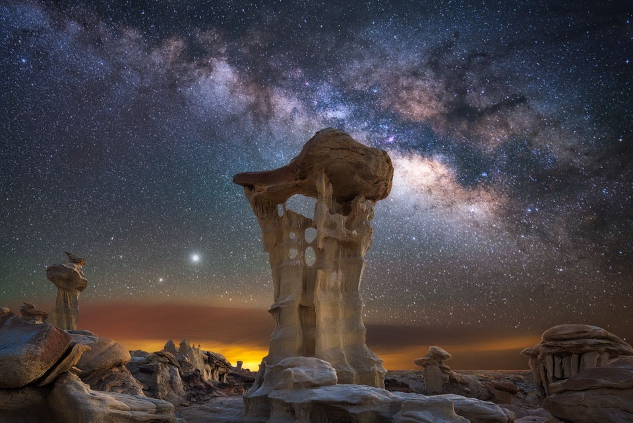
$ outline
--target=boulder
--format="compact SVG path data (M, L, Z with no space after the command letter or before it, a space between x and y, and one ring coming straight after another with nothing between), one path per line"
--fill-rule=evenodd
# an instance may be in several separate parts
M512 404L512 400L513 396L517 394L519 390L516 385L511 382L502 380L494 380L486 384L487 388L494 398L494 402L498 404Z
M22 387L43 377L66 353L72 341L72 337L67 333L48 323L38 324L24 320L10 312L0 315L0 388L17 388Z
M40 379L36 382L37 386L44 386L53 382L59 375L72 369L80 359L83 353L90 350L90 347L80 344L73 344L67 351L61 360L60 360Z
M514 414L492 403L454 395L441 395L430 397L397 392L391 392L378 388L359 385L333 385L314 388L291 390L274 390L269 395L271 402L270 422L298 421L307 417L306 421L368 422L385 421L392 421L398 418L407 421L447 421L481 423L514 423ZM453 416L449 409L451 403L455 414L463 419ZM413 420L416 418L428 420Z
M104 337L99 337L93 333L88 331L81 331L69 330L68 333L72 335L73 342L90 347L90 351L83 354L76 366L82 371L81 375L88 375L93 372L106 370L125 365L131 358L129 351L123 345Z
M279 375L279 381L274 389L284 389L289 390L334 385L337 383L337 378L336 373L329 363L323 360L309 357L290 357L278 363L275 367L282 369Z

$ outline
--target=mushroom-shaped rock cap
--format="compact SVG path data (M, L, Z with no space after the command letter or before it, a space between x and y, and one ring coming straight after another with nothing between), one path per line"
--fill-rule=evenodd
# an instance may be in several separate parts
M75 290L81 292L87 287L88 282L78 271L73 268L68 267L62 264L47 266L46 273L47 279L55 284L59 288L65 290Z
M339 130L328 128L319 131L305 144L299 155L284 167L269 171L241 173L234 176L233 182L246 187L254 187L256 195L260 195L279 204L284 202L294 194L302 194L309 197L317 198L316 180L320 173L324 172L333 188L333 194L337 202L349 201L362 194L368 199L379 200L386 198L389 194L392 186L393 168L390 157L385 151L365 146L356 141L349 135Z
M585 339L602 339L629 346L628 344L615 335L599 327L580 324L564 324L555 326L545 331L542 335L543 341L563 341Z
M443 360L447 360L453 357L452 356L452 355L441 348L437 346L430 346L429 351L427 354L427 357L431 357L438 358Z

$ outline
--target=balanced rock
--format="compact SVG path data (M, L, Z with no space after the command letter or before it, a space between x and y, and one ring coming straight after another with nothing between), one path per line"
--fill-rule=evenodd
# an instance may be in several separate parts
M79 294L87 287L88 281L84 278L83 267L85 263L85 259L77 257L66 251L68 262L47 267L46 272L47 279L54 284L58 289L55 308L50 316L50 322L62 329L68 329L73 330L77 329L78 315L78 300Z
M597 367L604 367L609 361L622 355L627 356L633 356L633 348L628 344L615 335L599 327L579 324L566 324L552 327L543 333L541 342L533 347L524 349L521 354L529 358L529 363L535 381L544 395L550 395L549 384L572 377L585 370Z
M234 182L242 186L261 227L265 252L269 253L274 289L274 302L269 311L277 323L270 340L269 355L263 359L258 377L250 392L256 392L265 381L267 371L286 358L299 356L314 357L330 363L336 371L338 382L384 387L385 370L380 359L366 347L366 330L362 320L363 303L359 290L365 255L371 244L372 234L371 223L375 202L386 197L390 192L393 173L391 161L386 152L362 145L343 132L328 128L318 132L305 145L300 154L287 165L277 170L234 175ZM307 217L286 208L285 201L295 194L316 198L314 217ZM283 215L278 214L278 205L283 205ZM307 234L311 231L316 232L314 239Z

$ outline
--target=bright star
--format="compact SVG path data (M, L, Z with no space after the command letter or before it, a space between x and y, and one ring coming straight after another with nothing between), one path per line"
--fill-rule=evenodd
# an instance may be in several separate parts
M198 254L194 254L191 256L191 260L194 262L198 262L200 260L200 256Z

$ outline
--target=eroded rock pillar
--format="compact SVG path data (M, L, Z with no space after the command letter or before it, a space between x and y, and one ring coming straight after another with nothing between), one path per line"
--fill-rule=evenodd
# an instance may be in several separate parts
M285 358L298 356L315 357L329 362L336 371L338 383L361 384L383 388L385 371L380 359L367 348L365 341L366 330L362 318L363 303L359 290L364 267L364 257L371 244L373 230L370 223L373 217L375 203L389 194L394 169L386 152L362 145L340 130L324 129L307 142L300 154L285 167L271 171L235 175L234 182L242 186L261 227L264 249L268 254L274 286L274 301L269 311L276 323L270 342L269 355L265 357L250 395L265 394L266 386L274 386L273 373L267 374L267 370ZM314 217L307 217L286 208L285 201L295 193L316 198ZM311 230L317 233L313 239L305 234ZM280 204L283 213L277 212Z
M85 259L77 257L70 253L66 252L68 259L67 263L53 265L46 268L46 273L47 279L51 282L55 284L58 289L55 307L49 317L48 321L62 329L76 330L79 315L78 308L78 300L79 294L87 287L88 281L84 278L83 267L85 263Z

